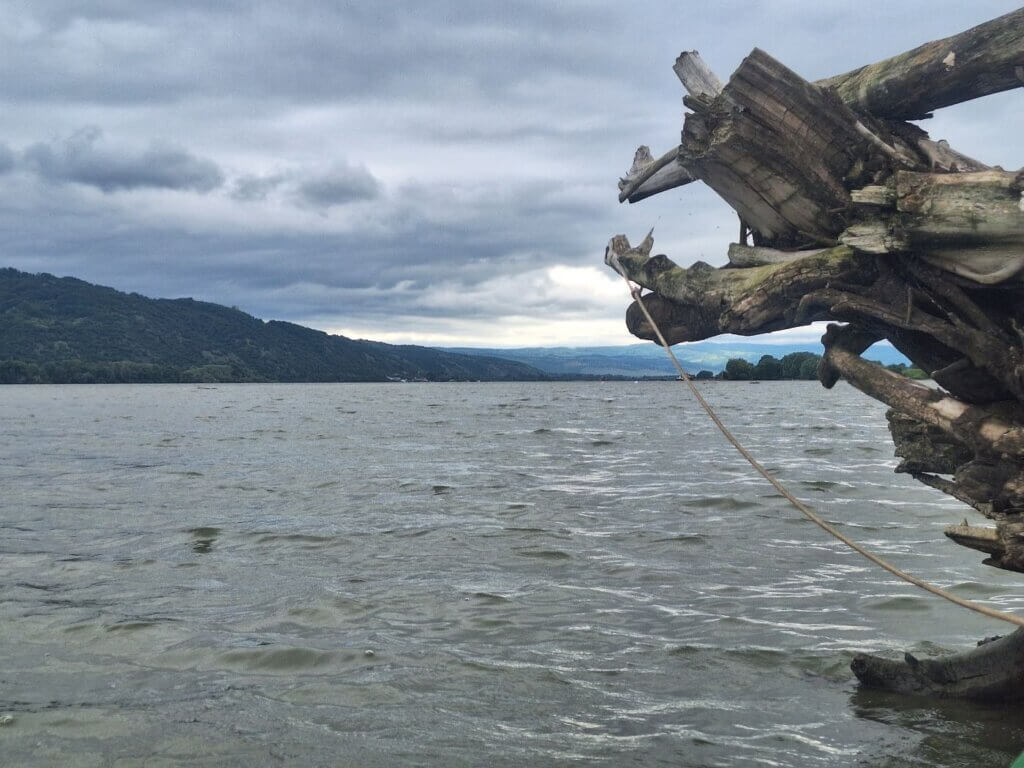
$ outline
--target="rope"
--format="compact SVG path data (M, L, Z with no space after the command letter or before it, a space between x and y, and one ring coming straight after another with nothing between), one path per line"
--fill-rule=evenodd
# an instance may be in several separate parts
M1002 611L965 599L902 570L862 547L823 519L808 506L796 497L747 450L724 424L680 364L657 324L642 300L641 289L632 284L614 253L608 252L607 261L625 280L631 295L654 331L660 344L666 351L680 377L687 385L700 405L724 436L763 478L767 481L798 510L813 523L873 563L897 577L926 591L960 606L988 617L1024 627L1024 617Z

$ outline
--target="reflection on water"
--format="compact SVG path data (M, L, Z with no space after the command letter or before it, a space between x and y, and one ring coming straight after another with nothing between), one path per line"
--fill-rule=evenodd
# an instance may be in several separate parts
M1001 629L898 584L822 535L748 470L675 383L572 384L7 387L0 390L0 488L0 715L13 718L0 732L4 764L80 766L203 765L558 765L1007 766L1024 744L1020 709L905 700L858 691L847 666L856 651L966 646ZM826 517L910 571L1005 610L1024 609L1017 576L980 566L980 558L945 541L941 528L964 517L964 507L894 473L882 407L842 385L830 393L809 382L779 383L710 383L705 390L743 442Z
M1024 706L1017 704L984 704L973 702L934 700L915 700L873 691L858 690L850 697L851 708L856 716L892 727L924 735L913 751L920 764L971 768L982 765L1007 766L1023 748L1021 724L1024 720ZM868 764L875 766L901 766L907 764L905 756L884 756Z

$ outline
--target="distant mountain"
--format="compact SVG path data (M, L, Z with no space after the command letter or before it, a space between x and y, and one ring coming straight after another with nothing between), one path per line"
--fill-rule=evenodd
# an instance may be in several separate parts
M553 375L562 376L614 376L639 377L676 376L675 370L663 349L653 342L623 346L565 347L550 348L540 347L508 349L488 348L451 348L452 352L494 355L521 362ZM738 358L755 363L766 354L779 359L790 353L803 352L824 353L821 343L771 344L752 342L725 342L703 341L675 345L672 350L689 374L705 370L715 373L723 370L729 359ZM884 364L909 363L907 359L888 344L877 344L865 353L865 358L878 361Z
M550 378L529 364L478 354L453 353L417 346L398 346L331 335L287 322L261 320L236 309L190 299L152 299L66 277L43 274L34 275L8 268L0 270L0 383L38 382L177 381L249 381L310 382L410 380L534 380Z

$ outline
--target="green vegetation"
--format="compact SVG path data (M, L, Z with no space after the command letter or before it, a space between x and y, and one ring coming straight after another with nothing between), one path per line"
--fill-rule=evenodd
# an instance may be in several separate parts
M928 374L920 368L908 366L901 363L885 366L889 370L901 374L908 378L918 380L923 380L929 378Z
M701 371L694 377L699 379L746 380L813 380L817 378L817 369L821 356L811 352L794 352L786 355L780 360L770 355L763 355L756 365L746 360L738 358L729 359L724 370L716 376L709 371ZM912 379L929 379L928 373L919 368L911 367L901 363L884 366L888 369Z
M445 352L423 347L390 345L335 336L279 320L266 322L233 308L189 299L150 299L137 294L127 294L72 278L58 278L48 274L32 275L8 268L0 270L0 383L276 382L386 381L388 377L410 380L535 380L549 378L532 366L497 358Z
M810 352L796 352L785 355L781 360L769 355L763 355L756 365L746 360L736 358L728 360L724 370L717 378L728 380L813 380L817 378L817 366L821 356Z

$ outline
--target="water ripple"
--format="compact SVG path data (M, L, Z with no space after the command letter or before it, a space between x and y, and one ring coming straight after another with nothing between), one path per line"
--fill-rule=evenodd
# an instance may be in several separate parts
M953 649L991 633L989 625L898 585L808 524L737 458L674 382L584 384L168 386L102 387L13 387L4 389L0 511L0 602L5 634L0 712L18 713L5 732L5 759L14 765L161 762L333 765L341 755L354 764L635 765L933 765L945 768L1008 763L1024 737L1019 715L936 707L925 709L857 693L847 667L855 651L916 648L923 637ZM883 408L842 384L829 393L812 383L764 383L752 400L748 384L722 381L704 388L741 439L823 514L902 567L996 606L1024 609L1018 583L950 546L939 529L964 514L958 505L894 473Z

